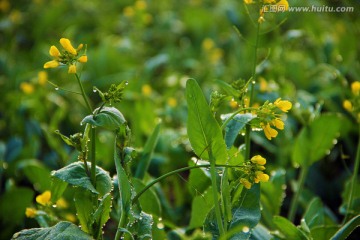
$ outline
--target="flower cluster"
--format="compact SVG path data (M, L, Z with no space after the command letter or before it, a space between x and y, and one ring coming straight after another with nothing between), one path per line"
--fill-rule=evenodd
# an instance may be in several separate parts
M245 188L250 189L253 183L266 182L269 180L269 175L263 172L266 169L264 165L266 164L266 159L259 155L257 155L252 157L249 161L244 164L244 174L242 178L240 178L240 182Z
M61 53L59 50L56 46L51 46L49 52L49 53L54 59L51 61L49 61L44 64L44 68L55 68L61 65L67 65L68 67L68 73L73 74L77 73L76 72L76 64L77 62L84 63L88 61L86 53L81 54L79 54L81 50L82 50L84 45L82 44L81 44L75 49L72 45L69 39L63 38L60 39L60 43L64 49ZM86 48L85 51L86 52Z
M343 106L346 110L354 115L358 122L359 121L360 123L360 82L358 81L356 81L351 84L351 89L352 95L350 99L347 99L343 101Z

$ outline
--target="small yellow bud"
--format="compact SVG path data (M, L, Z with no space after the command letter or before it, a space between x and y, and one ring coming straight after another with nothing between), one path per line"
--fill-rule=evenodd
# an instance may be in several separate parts
M55 68L59 66L59 62L55 60L51 60L53 61L49 61L45 63L43 67L46 69L49 68Z
M202 43L202 48L203 50L208 51L212 49L212 47L213 49L215 45L213 40L209 38L205 38Z
M36 202L44 206L48 205L50 204L51 196L51 192L49 191L45 191L45 192L41 194L36 197Z
M88 60L87 56L85 55L82 56L78 58L78 62L82 63L86 63Z
M238 106L237 100L236 102L233 98L229 103L230 107L234 109L239 107Z
M71 74L75 74L76 72L76 66L77 65L73 64L69 66L68 73Z
M353 107L351 102L349 100L345 100L343 103L343 107L348 111L350 111L348 112L352 111Z
M34 86L30 83L24 82L20 84L20 89L26 94L30 94L34 92Z
M261 124L261 126L263 129L265 135L268 140L272 140L271 139L276 137L278 134L278 132L274 129L270 127L269 123L265 124L267 125Z
M76 223L77 219L75 215L70 213L66 213L64 217L66 218L64 219L73 223Z
M77 55L77 51L76 50L72 45L69 39L63 38L60 39L60 44L62 45L65 50L73 55Z
M360 93L360 82L358 81L356 81L352 83L351 86L352 93L356 96L358 96Z
M265 165L266 163L266 159L259 155L256 155L251 158L251 162L259 165Z
M57 58L61 55L60 52L56 46L51 46L49 52L49 54L53 57Z
M68 204L64 198L61 198L56 201L56 205L58 208L62 208L63 209L68 208L69 205Z
M79 51L83 48L84 45L82 43L80 44L79 45L76 50Z
M38 83L41 85L45 85L47 81L48 77L47 72L45 71L39 71L38 74Z
M285 100L281 100L281 98L278 98L274 103L274 105L280 109L281 111L286 112L292 108L292 103L289 101Z
M245 188L250 189L252 184L246 179L245 178L241 178L240 181L240 182Z
M277 118L273 120L272 123L277 129L283 130L284 128L284 123L281 119Z
M266 169L266 167L258 165L257 168L258 170L262 171Z
M177 105L177 101L174 97L170 97L167 101L167 104L171 107L176 107Z
M26 217L30 218L34 218L35 217L37 213L36 209L32 208L26 208L26 209L25 213Z

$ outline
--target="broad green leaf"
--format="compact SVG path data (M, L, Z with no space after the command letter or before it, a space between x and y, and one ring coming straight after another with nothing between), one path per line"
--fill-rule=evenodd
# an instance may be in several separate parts
M188 188L193 197L203 193L211 184L211 180L209 171L207 169L203 168L194 168L196 169L191 169L190 172L188 183ZM195 163L191 161L188 166L195 166ZM202 162L206 163L205 161Z
M274 216L273 219L274 224L276 225L278 230L284 235L286 239L297 240L307 240L307 238L303 232L299 229L291 222L287 219L283 217L279 216Z
M161 210L160 201L157 196L152 189L148 189L147 191L143 193L139 199L142 210L150 214L153 214L159 217L161 216ZM145 186L139 179L133 177L132 182L132 183L136 191L137 192L141 191Z
M95 233L93 234L99 239L101 239L102 231L103 228L106 222L109 220L110 216L111 207L112 201L111 194L109 193L102 198L98 207L94 213L92 215L90 220L90 224L94 226L94 222L96 227L97 228Z
M350 178L346 181L345 186L345 187L341 195L342 195L342 204L340 207L340 213L346 215L346 212L349 210L349 213L354 215L355 217L356 213L360 212L360 182L358 179L355 183L353 194L353 198L351 206L350 210L349 208L348 210L348 204L351 186L352 178Z
M334 225L328 225L324 226L318 226L311 229L311 235L314 240L328 240L338 231L339 227L340 226Z
M188 107L187 132L192 147L197 156L206 160L213 160L209 158L214 157L217 164L225 164L227 161L227 153L225 144L220 127L212 114L204 96L200 87L194 79L188 79L186 86L186 95Z
M75 193L74 200L78 219L79 219L80 224L83 231L92 235L94 234L92 230L92 228L90 224L91 220L92 213L94 212L93 199L92 193L89 191L83 190L81 191L75 191Z
M144 147L141 158L137 167L135 175L136 178L143 179L145 174L147 171L150 164L152 154L156 146L161 127L161 123L159 123L155 128L152 134L148 139Z
M214 204L213 192L212 187L209 187L204 193L193 198L191 210L191 217L190 221L189 228L195 228L203 226L206 217L212 208L213 208Z
M232 220L229 225L229 233L233 229L237 229L241 228L243 230L233 235L229 239L235 240L248 239L251 234L252 229L257 225L260 220L261 215L260 208L260 184L255 184L249 189L243 188L240 198L234 202L232 208L233 216Z
M325 217L324 208L320 198L314 198L310 203L303 217L308 227L311 229L314 227L318 226L325 225Z
M59 170L52 172L52 176L56 177L74 186L84 188L94 193L99 194L102 196L110 192L112 188L112 184L111 179L108 172L97 166L96 167L96 190L91 182L90 178L87 174L85 170L83 162L78 161L71 164ZM90 164L88 164L90 170Z
M340 115L330 114L325 114L327 115L322 115L309 124L310 125L303 128L297 137L295 141L292 157L293 161L301 166L306 167L323 158L331 149L335 142L334 140L339 136L341 128L342 122Z
M259 224L253 229L253 230L251 235L249 239L252 240L269 240L273 239L273 237L270 233L270 230L264 227L263 225Z
M350 220L337 231L331 238L331 240L343 240L347 238L359 225L360 227L360 215L358 215Z
M223 170L223 174L221 180L221 196L222 200L223 208L224 219L229 222L232 220L232 213L231 209L232 205L231 202L230 189L230 185L228 180L229 170L230 169L226 168Z
M59 222L54 226L46 228L38 228L26 229L14 234L12 238L14 240L39 240L43 239L45 240L49 239L54 240L70 240L74 239L79 240L92 240L93 238L82 231L75 225L69 222Z
M141 240L145 240L145 239L149 240L152 239L152 228L153 220L152 216L144 212L141 212L140 217L138 223L138 237L137 239Z
M99 109L98 108L94 110L94 114L86 116L82 121L81 124L89 124L100 127L103 127L110 130L115 130L119 128L122 124L126 123L126 121L124 117L121 112L117 109L113 107L104 107L99 111L101 112L97 113Z
M50 169L44 166L38 161L33 159L31 161L30 159L22 162L17 166L23 171L25 175L30 181L33 185L35 189L41 192L43 192L47 190L50 190L51 186L51 180Z
M245 113L247 114L238 114L236 115L226 124L225 129L225 142L228 149L230 149L239 133L246 125L246 124L256 117L250 113ZM230 118L233 114L224 114L226 115L221 115L221 120L225 121Z
M68 183L61 180L55 177L52 177L51 190L51 200L52 202L56 202L62 195L63 193L66 189L68 185Z

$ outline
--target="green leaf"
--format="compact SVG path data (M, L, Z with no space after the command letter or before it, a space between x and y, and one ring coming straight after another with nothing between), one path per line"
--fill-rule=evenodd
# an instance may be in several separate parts
M42 165L39 161L32 159L30 160L26 160L20 163L18 166L23 171L25 175L30 181L34 186L35 189L41 192L43 192L47 190L50 190L51 186L51 180L50 169Z
M310 203L303 217L308 227L311 229L314 227L324 225L325 223L325 215L323 205L320 199L321 198L314 198Z
M219 84L219 85L226 94L237 98L238 97L240 96L240 93L229 84L225 82L220 80L216 80L216 83Z
M204 168L194 168L196 169L191 169L190 172L188 183L188 188L193 197L199 194L202 194L211 184L210 174L208 170ZM195 162L191 161L190 163L189 161L189 166L195 166ZM207 162L202 161L205 163Z
M334 140L339 136L341 128L342 123L342 119L339 115L331 114L327 114L319 117L312 122L311 122L309 126L304 127L296 138L292 156L293 161L301 166L306 167L323 158L330 150L335 142Z
M285 218L280 216L274 216L273 219L274 224L275 224L280 232L284 235L286 239L297 240L307 240L307 238L303 232L299 229L291 222Z
M332 225L327 225L325 226L318 226L311 229L311 235L313 239L320 240L327 240L331 239L332 236L338 231L339 227L340 226Z
M359 226L360 226L360 215L357 215L357 216L348 221L345 225L344 225L332 236L331 240L343 240L347 238L351 233L353 231Z
M161 123L159 123L155 128L152 134L148 139L144 147L144 149L142 153L142 156L137 167L135 175L136 178L143 179L146 172L147 171L150 164L152 154L156 146L161 127Z
M90 224L91 225L96 227L94 235L97 236L97 239L101 239L102 231L102 229L106 222L109 220L110 216L111 207L112 201L111 194L109 193L102 198L98 207L91 217Z
M249 239L252 240L269 240L273 239L273 237L270 233L270 230L264 227L263 225L259 224L253 229L253 230L251 235Z
M52 176L51 193L51 200L52 202L56 202L62 195L63 193L66 189L68 185L69 184L57 178L53 177Z
M138 238L136 238L142 240L149 239L147 240L152 239L152 228L153 220L152 216L144 212L142 212L141 211L140 216L138 223Z
M121 112L117 109L113 107L103 107L98 114L97 112L99 108L95 109L93 115L89 115L84 118L81 123L82 124L89 124L100 127L103 127L110 130L115 130L119 128L122 124L126 123L126 121L124 117Z
M186 95L188 106L187 132L192 147L195 153L202 159L209 160L211 155L214 157L217 164L225 164L227 161L227 153L225 144L220 127L213 116L204 96L200 87L194 79L188 79L186 86Z
M139 199L142 210L148 213L153 214L157 216L161 216L161 208L160 201L157 196L152 189L148 189L147 191L143 193ZM133 178L132 183L136 191L137 192L141 191L145 186L139 179Z
M92 193L89 191L75 191L75 193L74 200L78 218L82 229L83 231L92 235L93 235L92 226L91 228L90 222L91 216L94 211L94 208L92 200L93 198Z
M204 224L206 217L212 208L213 208L214 204L213 192L212 187L209 187L204 193L193 198L191 210L191 217L189 227L190 229L200 227Z
M83 162L78 161L67 166L59 170L52 172L52 176L56 177L74 186L81 187L86 189L94 193L99 194L102 196L110 192L112 188L112 184L111 179L108 172L97 166L96 167L96 190L91 182L90 177L86 173Z
M260 208L260 184L255 184L249 189L243 188L241 195L239 199L233 203L232 210L233 218L229 225L229 233L233 229L237 229L241 228L242 231L238 232L233 235L229 239L235 240L248 239L251 234L251 230L257 225L260 220L261 215Z
M14 234L12 238L14 240L39 240L43 239L60 240L70 240L74 239L79 240L92 240L93 238L82 231L75 225L69 222L59 222L54 226L47 228L38 228L26 229Z
M236 138L241 130L245 127L247 123L251 121L251 120L256 117L250 113L245 113L247 114L238 114L236 115L226 124L225 129L225 142L228 149L233 145ZM221 120L225 121L234 114L229 114L221 115Z

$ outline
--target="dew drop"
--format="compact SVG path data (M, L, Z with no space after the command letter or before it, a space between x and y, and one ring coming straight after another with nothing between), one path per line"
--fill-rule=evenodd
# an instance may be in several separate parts
M58 91L59 89L59 87L55 87L55 90Z
M332 143L335 145L336 143L337 145L338 140L337 139L333 139Z
M252 84L255 84L257 82L253 81L252 80Z
M55 204L53 204L52 207L55 208L58 206Z
M159 229L163 229L164 228L164 224L161 222L160 221L157 225L158 230Z
M94 94L96 92L98 91L95 89L93 89Z
M248 226L244 226L242 229L242 232L247 233L250 231L249 227Z
M81 122L80 125L81 126L84 124Z
M127 80L125 83L125 85L128 85L129 84Z
M328 155L332 152L329 150L327 150L326 153Z

